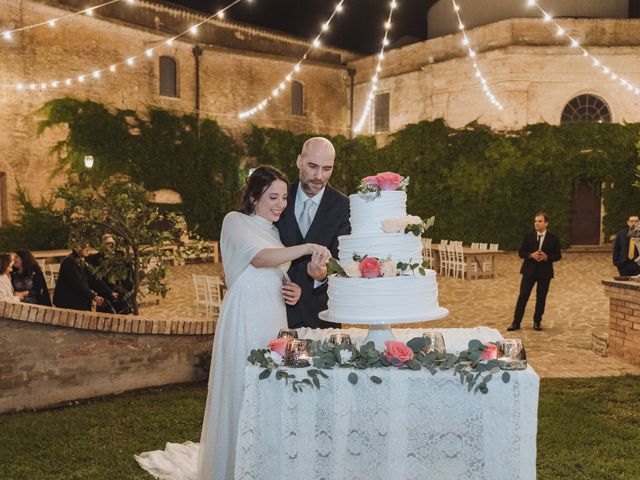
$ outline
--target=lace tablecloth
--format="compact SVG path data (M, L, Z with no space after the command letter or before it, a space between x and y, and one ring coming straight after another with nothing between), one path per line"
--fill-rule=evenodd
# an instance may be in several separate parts
M489 394L470 394L450 372L439 372L433 376L427 371L376 369L374 373L382 379L382 384L376 385L361 372L356 386L348 382L349 369L328 370L329 379L323 379L321 390L306 389L300 394L274 378L259 380L260 367L249 366L246 371L244 400L240 418L235 479L273 479L296 478L307 480L371 479L504 480L527 480L536 478L536 443L539 378L532 369L511 373L511 381L505 385L497 375L489 384ZM441 329L449 352L464 349L469 340L475 338L485 341L499 340L502 336L495 330L483 327L476 329ZM394 330L398 339L405 340L421 334L424 330ZM319 338L332 332L300 330L300 338ZM359 329L351 329L352 338L367 333ZM297 369L297 378L307 378L304 369Z

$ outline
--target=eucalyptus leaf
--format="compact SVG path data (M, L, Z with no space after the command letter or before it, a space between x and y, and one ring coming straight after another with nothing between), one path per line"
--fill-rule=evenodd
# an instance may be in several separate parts
M265 369L260 373L258 378L261 380L267 379L271 375L272 371L271 369Z
M371 376L369 377L372 382L376 384L380 384L382 383L382 379L380 377L376 376Z
M358 376L355 372L351 372L348 376L348 380L352 385L356 385L358 382Z

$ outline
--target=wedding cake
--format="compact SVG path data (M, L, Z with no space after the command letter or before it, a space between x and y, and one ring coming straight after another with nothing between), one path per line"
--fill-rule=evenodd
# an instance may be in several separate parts
M339 237L338 241L339 257L328 280L328 310L322 313L320 317L332 322L376 325L425 321L441 318L448 314L448 310L439 306L436 274L423 261L420 234L433 223L433 218L426 223L418 217L407 215L406 208L407 195L405 191L408 180L395 173L387 172L363 179L358 193L350 196L350 212L351 234Z

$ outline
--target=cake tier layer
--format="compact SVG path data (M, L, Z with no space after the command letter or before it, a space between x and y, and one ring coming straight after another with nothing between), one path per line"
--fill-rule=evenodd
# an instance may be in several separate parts
M422 263L422 247L420 238L412 234L407 234L401 233L397 234L375 233L368 234L357 234L341 236L338 238L339 262L343 267L353 262L353 255L354 253L360 256L376 257L380 259L384 259L391 258L393 262L418 263Z
M393 324L425 321L439 319L448 315L448 310L438 305L438 290L434 270L427 270L426 276L416 275L371 279L359 278L329 277L328 292L329 297L328 308L321 317L333 322L342 323L375 325L376 324Z
M379 197L373 200L366 200L355 194L349 196L350 202L350 212L351 234L382 233L381 222L386 219L401 218L406 216L406 201L407 199L405 191L381 191Z

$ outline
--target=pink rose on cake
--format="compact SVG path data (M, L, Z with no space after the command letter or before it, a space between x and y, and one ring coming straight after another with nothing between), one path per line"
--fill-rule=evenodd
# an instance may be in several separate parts
M377 176L366 176L368 177L364 177L361 181L362 184L367 185L378 185Z
M400 362L394 364L394 366L400 367L405 363L413 359L414 355L412 349L402 342L394 341L384 341L386 348L385 357L389 360L396 359Z
M390 172L385 172L376 174L377 184L381 190L397 190L404 179L404 177L396 173Z
M365 278L377 278L381 276L381 270L379 261L375 258L369 258L369 257L362 260L359 265L361 276Z
M480 356L480 360L488 361L490 360L494 360L498 358L498 349L496 345L489 343L484 343L486 349L481 352Z
M345 267L344 270L347 276L351 278L360 278L361 276L360 266L358 263L354 262Z
M393 277L397 276L398 272L397 266L394 262L390 260L387 260L382 263L381 272L383 277Z

